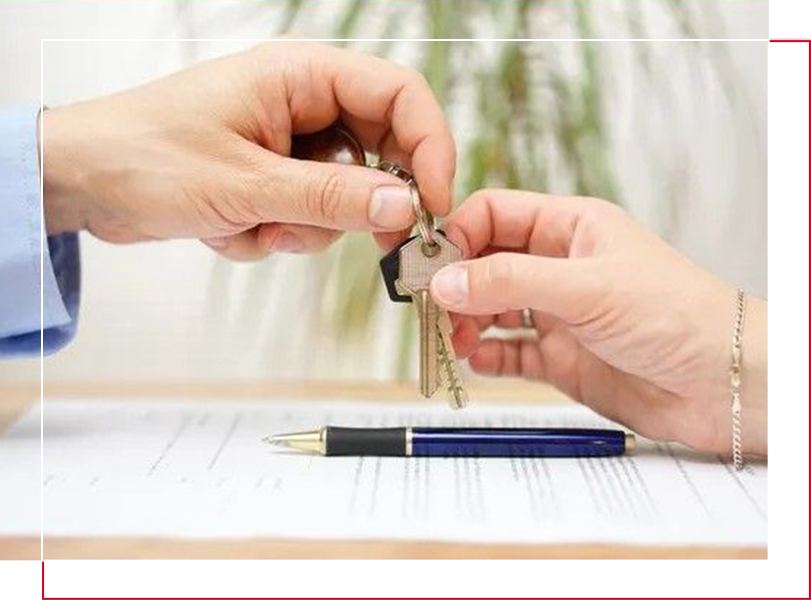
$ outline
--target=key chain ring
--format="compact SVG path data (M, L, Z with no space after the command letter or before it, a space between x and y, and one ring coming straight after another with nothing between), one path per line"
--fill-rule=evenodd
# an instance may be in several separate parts
M388 161L380 161L376 166L376 168L393 175L399 178L408 184L413 210L415 214L418 230L423 242L421 249L423 253L426 257L433 257L437 255L439 251L439 246L434 237L433 233L435 229L433 215L427 211L422 204L420 195L413 175L406 169Z
M412 207L416 216L417 226L423 241L423 253L427 256L435 256L437 252L433 249L438 249L438 245L433 236L434 228L434 222L433 215L426 210L422 204L419 192L415 185L412 183L409 188L412 203ZM425 250L430 249L435 253L431 254Z
M414 177L409 171L398 165L388 161L380 161L376 166L377 169L388 173L397 177L410 185L414 182Z

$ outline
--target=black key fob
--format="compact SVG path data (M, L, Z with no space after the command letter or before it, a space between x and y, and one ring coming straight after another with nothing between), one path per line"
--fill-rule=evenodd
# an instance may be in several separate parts
M396 282L400 275L400 249L418 236L412 236L402 242L383 257L379 262L384 282L390 299L395 302L408 303L412 302L411 296L402 294L397 290ZM436 233L445 237L443 230L436 230Z
M400 251L403 246L415 238L417 236L412 236L401 243L380 259L379 263L385 285L390 299L395 302L413 302L410 295L400 294L397 289L396 282L399 278L400 260Z

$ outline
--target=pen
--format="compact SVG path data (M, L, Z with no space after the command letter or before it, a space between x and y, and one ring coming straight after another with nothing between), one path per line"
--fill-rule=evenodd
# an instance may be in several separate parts
M635 447L635 436L618 430L575 428L471 428L437 427L358 428L326 426L317 430L268 436L263 440L271 444L326 456L420 456L537 457L584 457L621 455Z

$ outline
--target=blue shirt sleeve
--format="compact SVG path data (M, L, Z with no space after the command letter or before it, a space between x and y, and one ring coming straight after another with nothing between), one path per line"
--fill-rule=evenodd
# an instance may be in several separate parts
M38 107L11 110L0 110L0 358L10 357L39 356L41 344L45 354L51 354L66 345L75 334L79 306L80 272L78 236L74 232L46 238L48 243L43 244L43 226L37 137Z

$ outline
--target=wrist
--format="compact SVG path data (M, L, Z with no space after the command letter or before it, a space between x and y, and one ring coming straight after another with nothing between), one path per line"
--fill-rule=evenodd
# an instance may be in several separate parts
M741 341L740 376L741 432L743 454L766 456L768 451L767 444L767 326L766 319L767 303L761 299L746 294ZM732 453L733 423L733 388L732 377L733 355L733 332L735 324L735 292L731 291L726 296L722 311L728 314L722 319L716 319L722 324L721 330L716 332L719 344L714 356L718 358L715 383L706 390L706 398L712 398L711 407L708 415L715 423L716 439L707 449L727 454Z
M716 452L731 456L733 423L731 370L733 362L733 335L736 319L736 289L716 280L714 284L706 286L707 292L701 295L702 300L690 308L694 315L702 315L695 330L699 332L696 353L687 355L694 357L694 368L688 370L685 379L688 383L679 391L692 402L695 419L704 423L704 427L686 426L680 429L680 441L701 450ZM741 402L742 446L744 454L767 455L767 329L766 318L767 302L747 294L742 332L740 398Z
M742 420L742 446L744 454L768 455L767 414L768 397L767 304L765 300L747 295L747 306L742 335L741 386Z
M61 108L40 112L39 123L42 165L43 189L43 206L46 231L48 235L55 235L66 232L85 229L87 192L82 183L85 178L86 170L82 159L75 126L70 108Z

